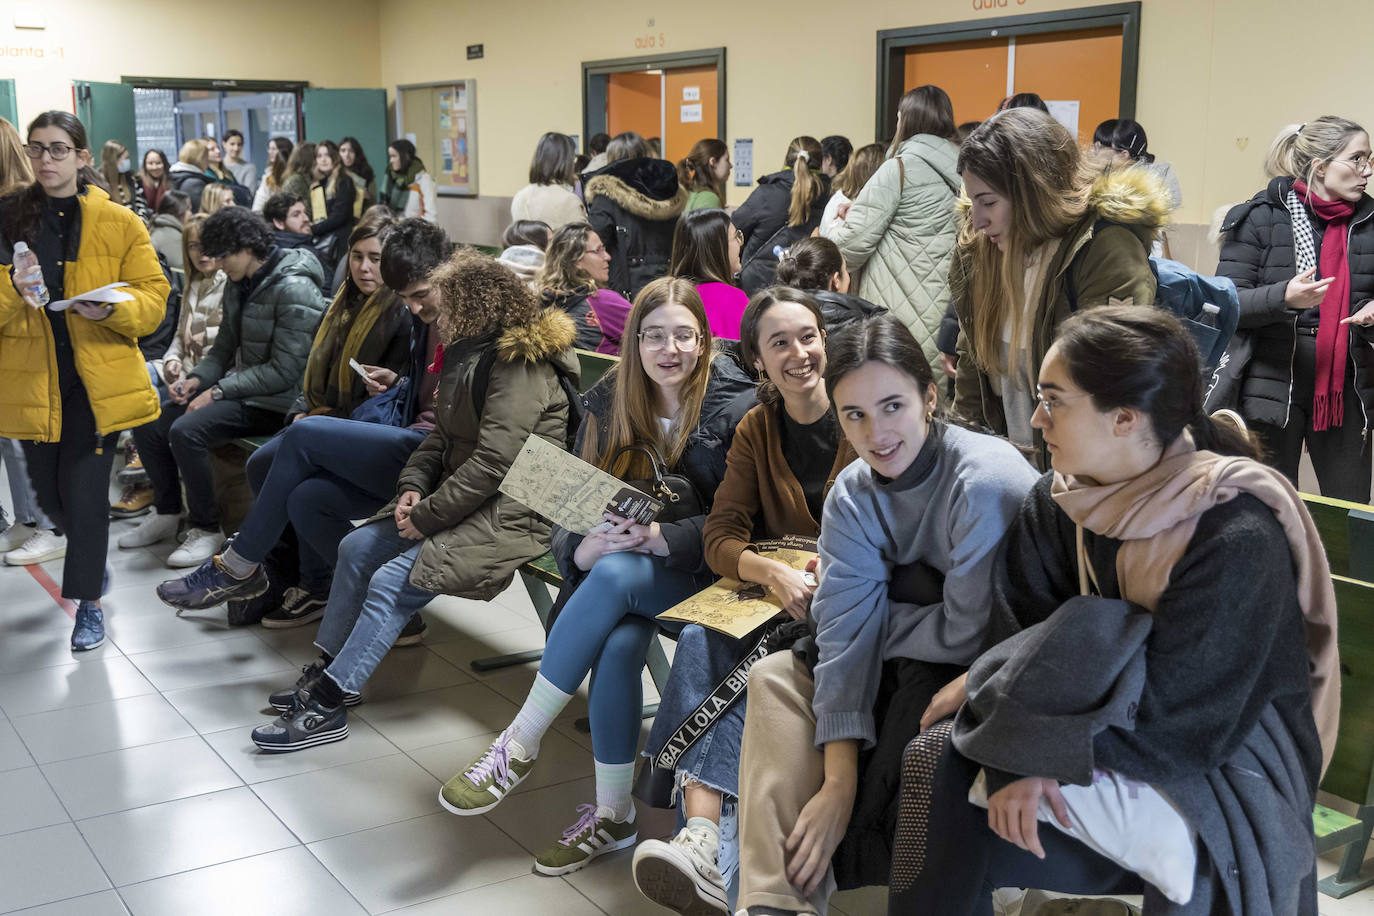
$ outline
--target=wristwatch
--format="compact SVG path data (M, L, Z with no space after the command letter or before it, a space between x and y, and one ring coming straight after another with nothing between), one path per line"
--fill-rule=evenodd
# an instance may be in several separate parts
M222 388L216 383L210 390L211 401L220 401L224 395Z

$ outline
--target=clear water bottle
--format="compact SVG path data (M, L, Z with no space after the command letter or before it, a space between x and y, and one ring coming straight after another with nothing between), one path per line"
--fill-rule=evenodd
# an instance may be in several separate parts
M18 280L40 265L37 256L22 240L14 245L13 270L15 279ZM28 284L26 289L41 308L49 302L50 297L41 273L40 268L36 275L36 282Z

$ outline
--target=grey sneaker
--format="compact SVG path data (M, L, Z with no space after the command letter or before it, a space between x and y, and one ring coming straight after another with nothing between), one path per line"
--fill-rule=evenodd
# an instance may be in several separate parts
M295 706L270 723L252 730L252 740L260 749L271 752L288 752L345 739L348 733L346 708L342 705L331 708L322 706L307 690L301 690Z

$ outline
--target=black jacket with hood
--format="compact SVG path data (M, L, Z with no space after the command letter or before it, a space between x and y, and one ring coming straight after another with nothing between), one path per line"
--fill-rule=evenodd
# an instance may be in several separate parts
M630 300L650 281L667 274L677 218L684 210L688 195L679 183L675 167L665 160L644 157L617 161L594 173L585 184L585 196L589 222L600 237L611 257L609 286Z
M1218 373L1239 381L1239 410L1246 419L1282 426L1287 424L1292 386L1292 368L1297 326L1315 327L1316 309L1301 312L1287 307L1284 300L1288 282L1298 273L1294 246L1292 217L1284 201L1294 182L1291 177L1278 177L1252 199L1231 209L1222 224L1223 240L1217 274L1231 278L1237 286L1240 308L1239 329ZM1348 233L1348 260L1351 284L1350 315L1374 298L1374 198L1364 195L1356 206ZM1369 329L1351 325L1348 351L1355 386L1364 408L1366 429L1374 412L1374 338ZM1318 264L1326 224L1307 207ZM1228 406L1209 398L1208 406Z
M815 172L821 186L805 222L795 226L788 225L792 191L795 184L795 175L791 169L760 177L758 186L746 201L732 216L732 221L745 237L741 252L740 287L751 295L775 283L778 263L776 248L786 248L799 239L807 237L818 227L831 194L829 177Z

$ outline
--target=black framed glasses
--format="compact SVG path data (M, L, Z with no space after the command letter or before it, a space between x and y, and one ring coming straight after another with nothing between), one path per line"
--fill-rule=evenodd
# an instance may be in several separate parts
M53 161L61 161L65 159L74 151L74 147L61 141L50 144L44 144L36 142L29 142L24 145L25 154L31 159L36 160L41 159L45 151Z

